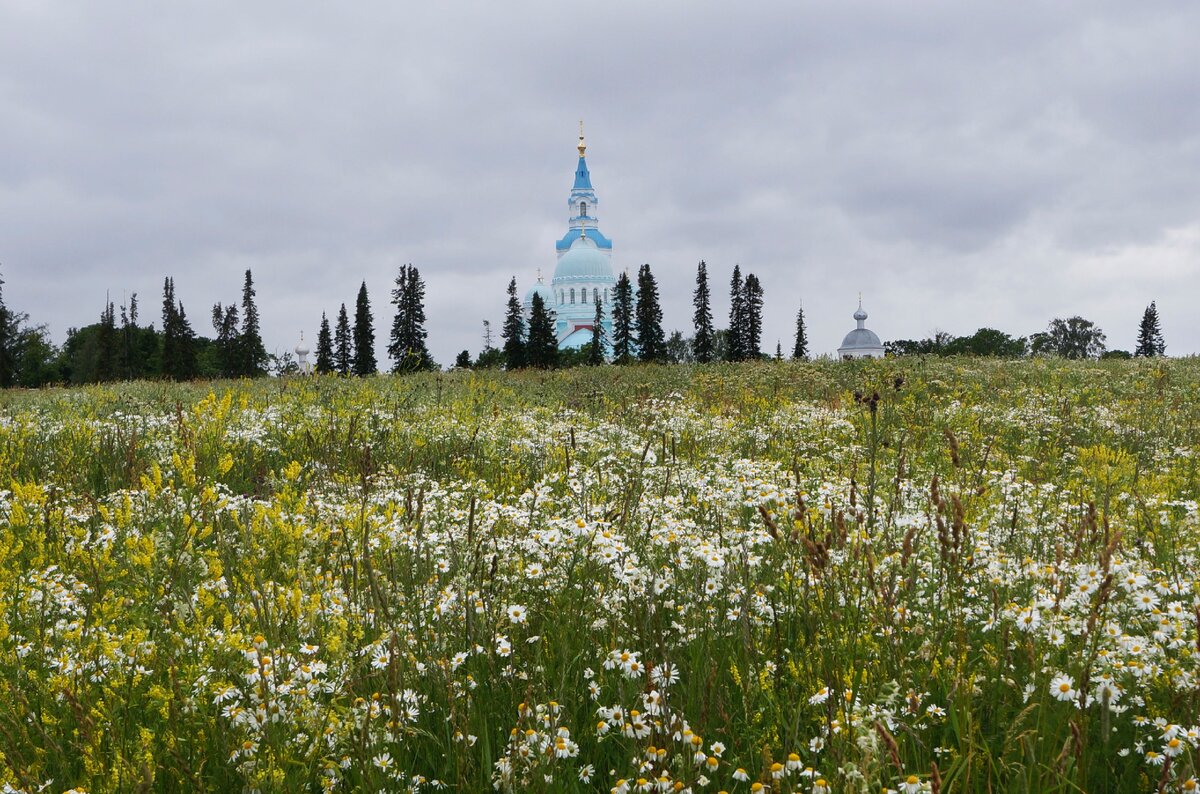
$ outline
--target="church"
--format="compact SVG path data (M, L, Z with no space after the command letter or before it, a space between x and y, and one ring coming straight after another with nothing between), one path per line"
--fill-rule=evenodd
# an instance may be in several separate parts
M567 233L556 243L557 262L549 285L545 284L539 269L537 281L524 295L524 307L527 319L531 311L533 296L540 293L546 308L554 312L559 349L578 349L591 342L595 313L595 302L598 297L602 305L602 324L606 339L612 339L611 303L616 282L611 260L612 241L600 231L596 214L598 204L585 156L586 146L581 122L574 182L567 201L569 212Z

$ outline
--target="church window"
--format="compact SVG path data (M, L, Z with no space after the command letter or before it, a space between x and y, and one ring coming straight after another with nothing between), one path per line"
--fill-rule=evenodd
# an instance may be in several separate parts
M570 303L573 304L575 303L575 290L576 289L572 288L569 291L570 299Z
M583 305L587 303L587 288L582 288L581 293L580 301Z
M587 216L587 206L586 202L580 202L580 216L585 217Z
M564 291L560 289L559 299L559 303L560 305L565 303L565 293Z
M605 287L604 293L604 297L603 301L606 305L609 301L609 289Z

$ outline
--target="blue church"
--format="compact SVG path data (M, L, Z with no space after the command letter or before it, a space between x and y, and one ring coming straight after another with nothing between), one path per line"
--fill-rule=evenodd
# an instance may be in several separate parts
M534 294L540 294L544 303L555 315L559 349L577 349L591 342L595 313L595 302L598 297L602 305L602 324L607 340L612 339L611 302L616 282L611 261L612 243L599 229L596 211L598 200L594 191L585 157L586 146L581 121L578 145L578 159L573 186L568 199L569 216L567 233L556 243L557 264L548 287L539 273L537 282L524 296L524 307L528 318Z

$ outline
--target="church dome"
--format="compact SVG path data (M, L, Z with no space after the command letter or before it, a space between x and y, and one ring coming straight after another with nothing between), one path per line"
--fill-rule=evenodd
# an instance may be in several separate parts
M611 281L613 277L610 258L597 247L596 243L587 237L581 235L558 261L553 278L554 284L564 279L598 281Z
M882 346L879 337L873 332L865 328L856 328L848 333L844 338L840 349L844 351L863 349L874 349Z
M535 294L539 294L547 308L554 308L554 302L553 294L549 287L539 281L526 292L524 298L524 305L527 307L532 307L533 298Z
M885 351L879 337L872 331L865 327L865 322L868 316L861 306L861 297L859 305L853 316L856 321L857 327L846 335L838 351L839 358L846 359L871 358L883 358Z

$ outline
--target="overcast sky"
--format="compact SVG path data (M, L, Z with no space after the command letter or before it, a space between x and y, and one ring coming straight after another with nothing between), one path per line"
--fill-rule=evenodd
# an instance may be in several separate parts
M617 269L650 263L663 289L665 326L691 332L691 294L697 261L708 261L718 326L728 318L728 278L735 262L765 286L764 350L791 346L796 308L803 302L814 353L833 352L850 327L859 291L872 328L885 340L995 327L1019 336L1045 329L1050 318L1082 315L1104 328L1111 348L1132 349L1143 309L1157 300L1169 355L1200 352L1200 2L813 2L337 3L0 0L0 257L6 302L64 339L67 328L96 321L106 301L138 292L143 319L160 325L162 279L170 274L197 332L211 336L211 305L239 300L243 270L253 268L268 351L291 348L366 283L372 296L381 365L392 312L388 293L399 264L413 263L426 279L430 350L446 366L463 347L478 352L485 317L499 329L509 277L525 287L555 264L554 240L565 232L579 118L584 118L601 228L612 238Z

